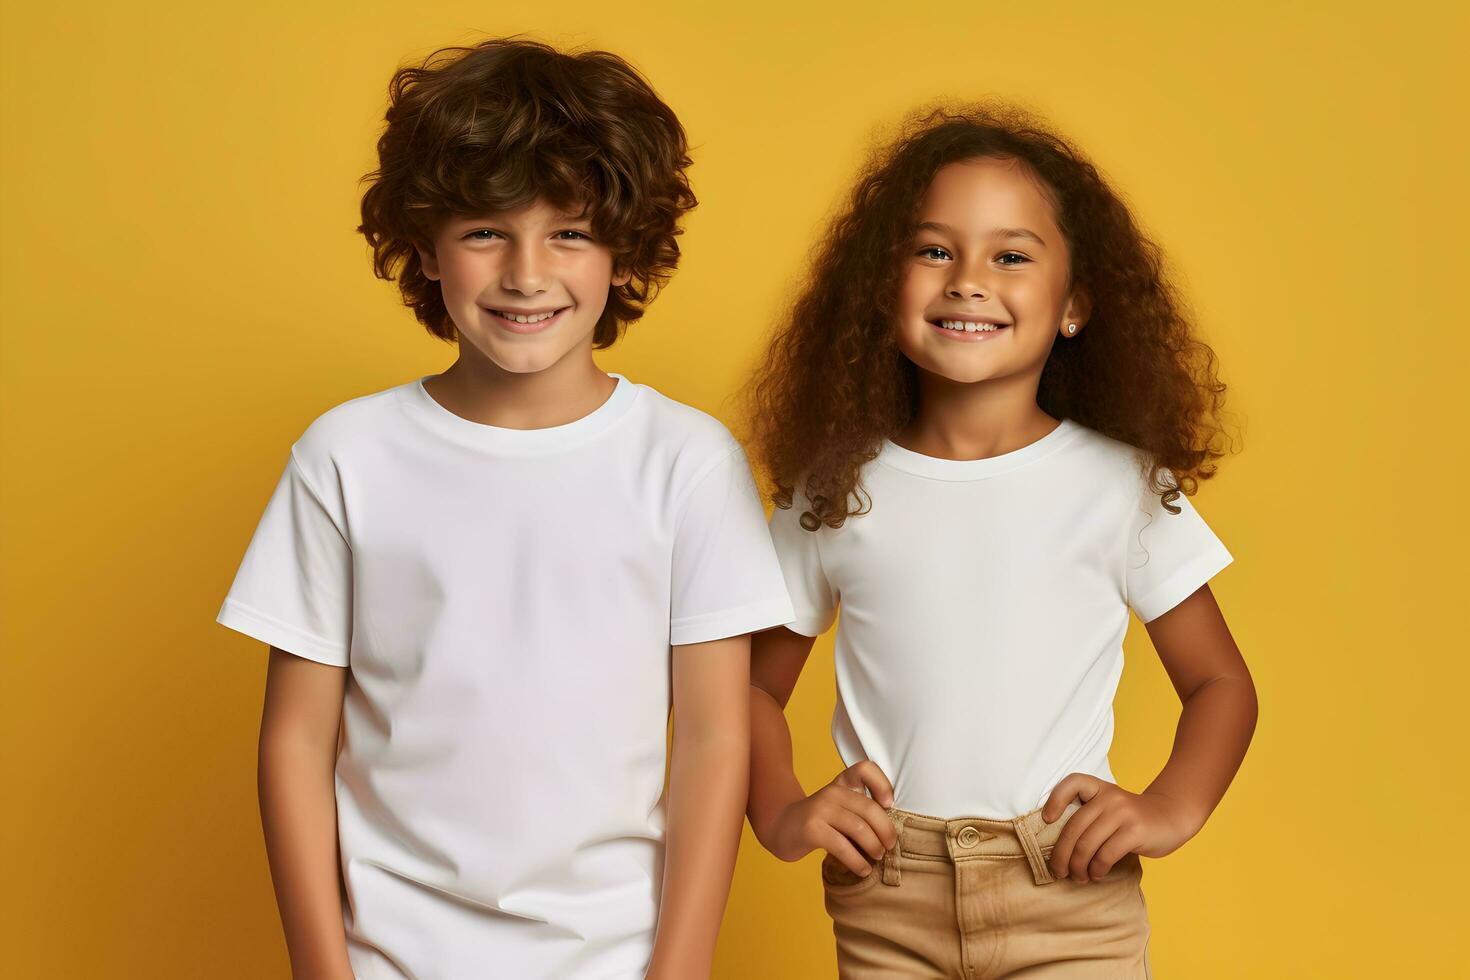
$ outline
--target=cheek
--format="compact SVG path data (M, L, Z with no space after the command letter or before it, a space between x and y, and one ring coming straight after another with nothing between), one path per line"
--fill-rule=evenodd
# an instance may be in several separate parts
M900 281L898 297L898 313L905 320L922 319L923 313L934 294L934 287L926 270L910 266L904 273Z
M460 250L450 249L440 253L440 283L446 300L452 302L457 298L477 296L494 273L492 266L493 262L488 256L470 253Z
M897 298L896 323L898 337L921 343L928 333L929 327L924 315L935 296L935 284L932 275L925 275L931 270L910 268L901 279Z
M613 260L610 252L598 251L578 256L568 264L563 280L573 292L573 298L581 304L606 298L607 293L612 284L613 272Z
M1007 303L1013 307L1013 313L1034 320L1052 321L1059 319L1064 304L1067 284L1065 274L1055 274L1029 277L1017 281L1007 297Z

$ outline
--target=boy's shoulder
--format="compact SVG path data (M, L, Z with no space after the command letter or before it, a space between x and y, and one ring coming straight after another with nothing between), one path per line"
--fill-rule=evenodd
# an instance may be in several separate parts
M381 440L386 429L403 417L400 403L409 387L418 381L413 381L350 399L327 410L312 421L292 446L292 455L298 465L308 470L308 476L316 475L316 471L332 465L333 459L357 446Z
M637 384L644 405L650 448L659 448L691 461L715 463L743 448L723 422L707 412L672 398L646 384Z

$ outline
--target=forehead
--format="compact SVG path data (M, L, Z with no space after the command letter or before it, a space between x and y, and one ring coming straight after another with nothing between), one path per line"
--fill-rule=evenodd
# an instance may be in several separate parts
M1014 159L980 158L948 164L939 170L931 182L922 201L918 220L942 223L958 230L978 233L993 228L1030 228L1042 234L1058 231L1054 206L1043 184L1023 163Z
M453 219L460 221L492 221L503 224L532 227L536 226L584 222L591 218L587 211L573 203L556 203L544 198L538 197L524 203L511 207L493 207L477 208L454 214Z

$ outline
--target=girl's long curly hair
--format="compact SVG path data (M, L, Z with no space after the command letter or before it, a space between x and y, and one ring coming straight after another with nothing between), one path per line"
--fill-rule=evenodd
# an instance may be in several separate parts
M757 458L773 483L776 506L790 508L798 489L809 504L800 519L806 530L840 526L872 505L860 483L860 470L915 417L918 394L917 370L898 348L894 319L899 284L922 200L936 172L949 163L981 157L1019 160L1047 188L1070 248L1072 281L1083 288L1093 304L1086 331L1054 345L1039 382L1038 405L1055 418L1069 419L1142 450L1150 486L1170 512L1180 511L1175 501L1214 473L1227 441L1220 417L1225 387L1217 378L1215 353L1196 338L1187 312L1168 277L1160 249L1141 232L1124 202L1078 150L1022 110L1007 106L975 105L956 109L936 109L910 117L900 137L870 160L846 206L816 248L807 280L765 354L746 396Z

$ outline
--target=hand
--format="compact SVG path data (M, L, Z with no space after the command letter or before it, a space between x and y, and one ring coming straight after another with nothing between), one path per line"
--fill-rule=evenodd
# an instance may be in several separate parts
M1084 883L1106 875L1116 862L1132 852L1158 858L1174 851L1198 831L1190 823L1184 807L1171 798L1146 791L1139 795L1091 775L1073 773L1057 784L1043 810L1042 818L1050 824L1060 818L1073 799L1082 803L1064 827L1048 862L1055 875Z
M786 861L795 861L818 848L824 849L854 873L865 877L872 871L872 867L897 841L896 830L885 808L892 805L893 791L890 782L875 763L865 760L843 771L831 782L811 795L787 806L773 824L768 841L761 841L775 856Z

